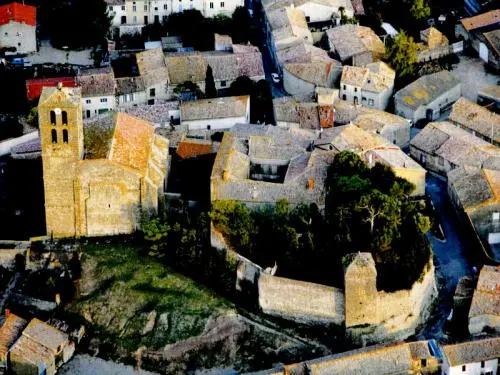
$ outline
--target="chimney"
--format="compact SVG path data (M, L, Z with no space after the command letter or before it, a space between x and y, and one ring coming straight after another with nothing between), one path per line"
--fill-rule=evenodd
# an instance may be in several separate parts
M314 180L311 176L308 180L308 190L311 191L314 189Z
M10 316L10 313L11 315L10 309L6 308L5 311L5 316L6 318Z
M60 90L62 89L63 85L63 83L62 82L58 82L57 85L57 89Z

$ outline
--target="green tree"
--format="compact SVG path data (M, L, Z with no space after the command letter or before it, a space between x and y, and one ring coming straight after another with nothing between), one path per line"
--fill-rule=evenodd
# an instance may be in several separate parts
M167 248L167 242L169 234L171 227L164 218L156 217L143 223L141 229L145 240L149 246L149 250L148 254L155 257L162 258L165 256L165 252Z
M205 87L205 97L208 98L213 98L217 97L217 91L214 80L213 73L212 69L210 65L208 65L206 70Z
M44 0L43 5L45 9L41 20L45 29L49 32L53 45L59 48L65 46L74 49L83 48L103 44L111 26L111 17L108 13L106 1L102 0L78 0L56 1Z
M234 44L246 44L250 39L250 33L252 25L251 19L246 8L239 5L235 10L232 15L232 31L231 36Z
M177 94L188 93L192 94L195 98L200 98L204 95L199 87L199 86L191 81L186 81L176 86L173 91Z
M251 95L254 89L254 82L247 76L241 76L231 83L229 91L231 95L232 96Z
M389 63L396 71L399 77L410 76L415 74L417 63L417 46L412 37L407 35L404 31L401 31L391 42L386 50L386 58Z
M426 0L413 0L412 7L411 5L410 11L411 15L416 19L419 20L424 19L429 17L431 13L431 10Z

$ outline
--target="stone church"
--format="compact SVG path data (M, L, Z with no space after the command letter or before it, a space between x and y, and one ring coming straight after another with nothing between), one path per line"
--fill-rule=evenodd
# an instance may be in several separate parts
M45 87L39 101L39 123L42 154L47 235L57 237L102 236L130 233L137 229L143 212L155 212L158 208L159 200L164 189L164 182L167 174L168 140L156 134L152 124L124 113L118 113L111 116L112 125L108 132L96 132L91 136L95 139L84 139L84 128L82 116L81 88L64 88L60 85L55 88ZM91 149L100 144L99 151Z

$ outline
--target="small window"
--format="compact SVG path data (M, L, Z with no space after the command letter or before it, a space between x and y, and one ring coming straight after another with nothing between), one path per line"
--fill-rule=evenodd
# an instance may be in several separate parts
M220 7L223 8L224 8L224 2L220 2Z
M226 87L227 83L228 82L224 80L222 81L221 82L221 87Z
M343 85L343 90L346 90L346 85Z
M50 113L50 121L51 125L56 125L56 116L55 112L51 110Z
M127 10L126 9L124 4L122 7L121 5L121 10L123 11Z
M500 221L500 214L499 212L496 212L492 213L492 219L495 223L496 222Z
M53 144L56 144L57 142L57 131L54 129L52 129L51 134L51 139Z
M357 87L355 87L354 90L356 93L358 91Z
M466 365L463 365L462 368L462 372L465 372L466 370Z
M109 11L112 12L113 10L113 6L109 6Z
M163 7L164 10L167 10L167 4L164 4Z
M211 125L207 125L207 130L211 130Z
M66 111L62 111L62 121L63 125L68 125L68 120L67 113Z
M214 5L213 6L213 2L210 2L210 9L213 9Z
M147 11L148 9L147 5L144 5L144 11Z
M151 97L155 97L155 88L151 88L150 91L150 95Z
M374 106L374 99L369 99L368 101L368 105L373 106Z
M158 7L156 7L154 9L156 13L158 11Z
M481 361L481 368L484 368L485 366L485 361Z
M63 131L63 143L67 144L68 142L68 131L69 130L65 129Z
M137 23L137 17L135 16L133 16L133 22L136 23Z
M91 99L87 99L85 100L86 104L91 104Z
M136 12L137 10L136 4L135 6L134 4L132 8L133 12Z
M310 16L306 16L305 19L306 17L306 22L310 22Z
M101 98L100 101L102 103L107 103L108 99L106 98Z
M6 33L3 35L8 36L8 32L4 32Z

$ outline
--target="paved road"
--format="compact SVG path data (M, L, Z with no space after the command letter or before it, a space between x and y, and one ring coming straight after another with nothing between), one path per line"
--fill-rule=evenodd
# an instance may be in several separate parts
M273 82L271 75L271 73L276 72L276 69L271 58L271 55L267 43L265 29L265 22L264 17L262 12L255 12L253 19L254 23L258 28L261 34L260 39L261 42L259 46L260 51L262 55L263 63L265 74L266 79L270 84L272 91L273 98L282 97L287 95L282 85L282 81L278 84Z
M470 259L470 249L468 240L460 231L461 225L455 212L449 201L446 189L446 182L428 173L426 184L426 189L427 193L431 198L435 207L437 216L442 226L446 239L445 241L440 241L430 234L428 236L433 248L436 271L436 276L439 294L437 307L434 315L426 326L418 336L420 338L439 338L443 336L443 328L445 321L451 310L453 303L453 296L457 283L462 276L472 274L472 263Z

